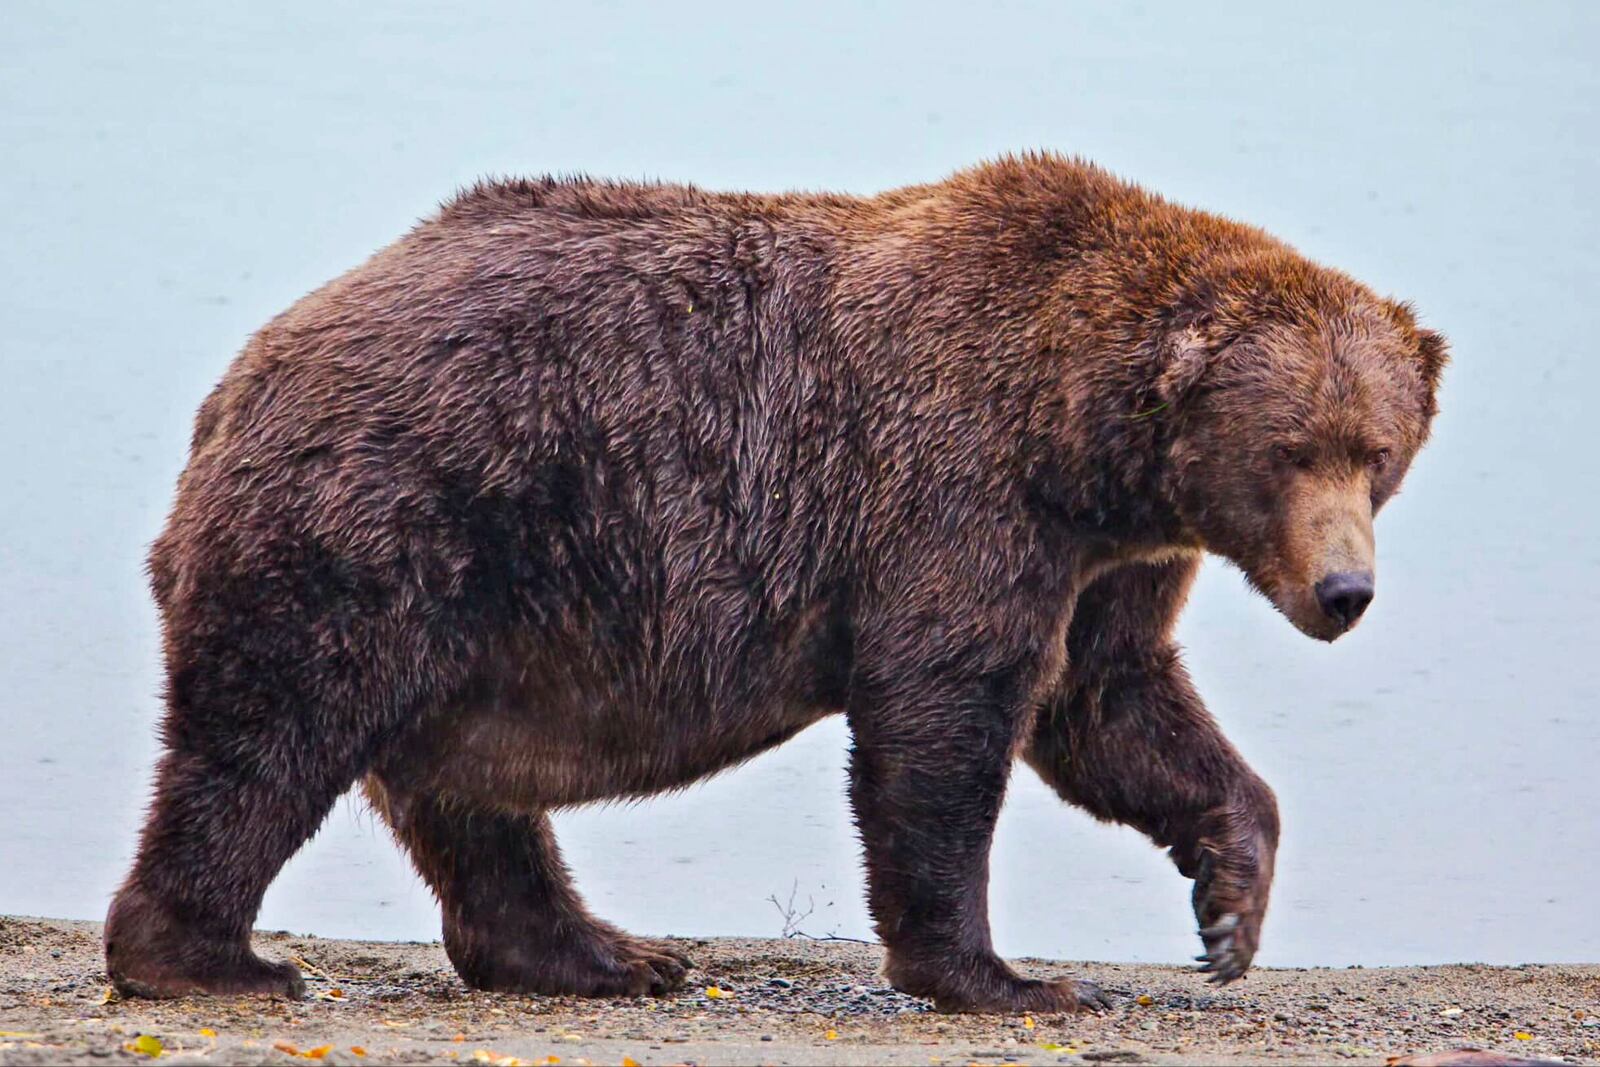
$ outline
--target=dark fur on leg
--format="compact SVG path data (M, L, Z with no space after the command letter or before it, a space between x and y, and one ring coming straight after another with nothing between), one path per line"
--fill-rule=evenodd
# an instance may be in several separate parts
M303 540L287 537L257 545L258 558L249 559L214 533L193 537L186 560L175 564L167 551L172 527L152 553L152 571L165 625L167 708L162 731L167 750L158 768L154 796L133 867L110 908L104 933L110 981L126 996L166 997L193 994L278 993L298 997L304 985L295 967L263 961L252 952L249 935L264 893L282 866L314 834L336 801L445 674L450 660L429 643L426 627L406 625L381 607L390 599L346 566L335 583L326 556ZM432 659L432 671L396 670L421 659Z
M1065 979L1048 982L1021 978L996 955L991 942L987 898L990 844L1017 743L1026 727L1029 688L1043 667L1034 656L995 660L982 648L918 647L925 640L943 642L947 629L864 642L864 665L857 677L850 717L854 738L851 796L865 849L871 911L887 952L885 974L898 990L929 998L941 1011L1056 1012L1108 1006L1104 995L1090 983Z
M296 967L262 961L249 947L250 928L268 883L288 857L314 832L340 790L324 789L321 796L289 793L273 783L249 779L192 752L173 751L165 757L159 772L155 804L134 869L112 903L105 930L108 975L116 989L125 996L168 997L196 994L274 993L297 997L304 993L303 981Z
M1275 797L1217 728L1188 679L1169 634L1199 564L1197 558L1159 565L1132 565L1092 583L1081 598L1068 638L1069 676L1063 690L1040 714L1026 758L1060 796L1101 818L1134 826L1168 849L1181 874L1195 879L1194 906L1206 950L1202 969L1224 984L1243 975L1255 954L1271 888L1279 825Z
M374 777L368 779L365 791L411 855L417 869L441 901L444 918L444 942L448 956L465 983L474 988L495 991L578 996L636 996L667 993L680 987L692 962L672 949L632 937L592 916L579 898L560 855L547 814L491 811L451 797L404 795Z

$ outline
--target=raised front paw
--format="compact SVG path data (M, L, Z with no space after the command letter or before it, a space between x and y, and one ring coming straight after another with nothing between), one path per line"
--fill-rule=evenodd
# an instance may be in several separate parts
M1194 879L1193 906L1205 952L1196 958L1211 982L1224 985L1245 975L1260 944L1261 928L1271 891L1279 826L1275 797L1259 779L1250 779L1233 791L1231 802L1207 813L1183 848L1173 848L1174 860Z
M1259 944L1260 915L1245 917L1235 913L1227 913L1215 923L1200 930L1200 935L1206 951L1194 958L1201 963L1199 971L1208 974L1208 981L1221 986L1242 977L1249 968Z
M1211 983L1223 985L1242 977L1249 968L1258 948L1270 888L1272 867L1270 857L1242 863L1236 855L1230 863L1209 852L1202 855L1195 873L1193 905L1205 951L1196 958Z

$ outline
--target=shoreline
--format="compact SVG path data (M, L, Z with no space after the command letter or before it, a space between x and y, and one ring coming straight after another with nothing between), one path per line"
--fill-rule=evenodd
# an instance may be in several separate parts
M1068 973L1097 981L1112 995L1113 1009L1098 1015L945 1016L884 986L877 946L796 939L672 938L698 962L684 989L664 998L610 1001L479 993L462 986L438 943L365 942L257 932L257 948L265 957L299 960L307 977L308 998L190 998L164 1002L107 1000L98 922L0 917L0 1064L147 1062L154 1038L163 1062L267 1064L481 1063L710 1064L1222 1063L1226 1064L1383 1063L1394 1057L1474 1047L1531 1059L1591 1062L1600 1059L1600 964L1253 970L1245 980L1218 991L1188 969L1164 965L1014 961L1022 972L1041 977Z

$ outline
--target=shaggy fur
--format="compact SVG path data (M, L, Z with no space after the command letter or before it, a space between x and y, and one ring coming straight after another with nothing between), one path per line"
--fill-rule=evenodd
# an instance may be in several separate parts
M549 809L688 786L842 711L855 735L850 785L891 981L950 1010L1056 1011L1105 1002L1087 983L1024 981L993 953L985 905L989 841L1014 758L1024 756L1066 800L1149 833L1193 879L1208 968L1224 981L1244 973L1256 948L1279 833L1274 797L1222 736L1186 679L1170 634L1203 550L1228 556L1304 631L1331 640L1365 603L1330 616L1326 578L1371 580L1371 519L1427 435L1444 348L1408 311L1252 228L1176 206L1085 163L1030 155L874 197L715 195L691 187L548 179L478 185L366 263L297 303L254 336L201 409L170 521L149 556L168 674L163 756L137 860L107 920L108 971L125 994L298 992L297 971L253 956L247 936L266 886L353 783L364 786L442 903L448 952L466 982L480 988L610 996L660 991L681 982L687 961L592 918L572 888L550 832Z

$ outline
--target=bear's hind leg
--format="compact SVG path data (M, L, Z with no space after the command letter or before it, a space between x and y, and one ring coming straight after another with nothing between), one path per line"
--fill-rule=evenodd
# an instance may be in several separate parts
M110 907L105 928L106 963L111 982L124 995L158 997L253 993L300 995L304 986L297 968L260 959L252 950L249 935L265 891L284 863L314 834L336 801L367 769L384 747L454 674L448 650L434 646L426 628L389 611L381 590L356 582L303 549L259 562L208 565L198 537L190 538L185 581L157 583L165 624L167 704L154 796L132 869Z
M666 993L681 986L691 962L670 948L632 937L590 915L572 884L546 814L497 811L454 796L408 794L389 781L368 777L365 791L410 854L417 869L441 902L446 952L463 980L475 989L554 995L631 996Z
M161 760L153 805L134 867L112 903L105 926L106 965L113 986L125 996L168 997L196 994L304 994L303 980L294 965L261 960L250 947L250 930L266 888L283 864L315 831L343 787L292 784L251 775L192 750L172 749Z

